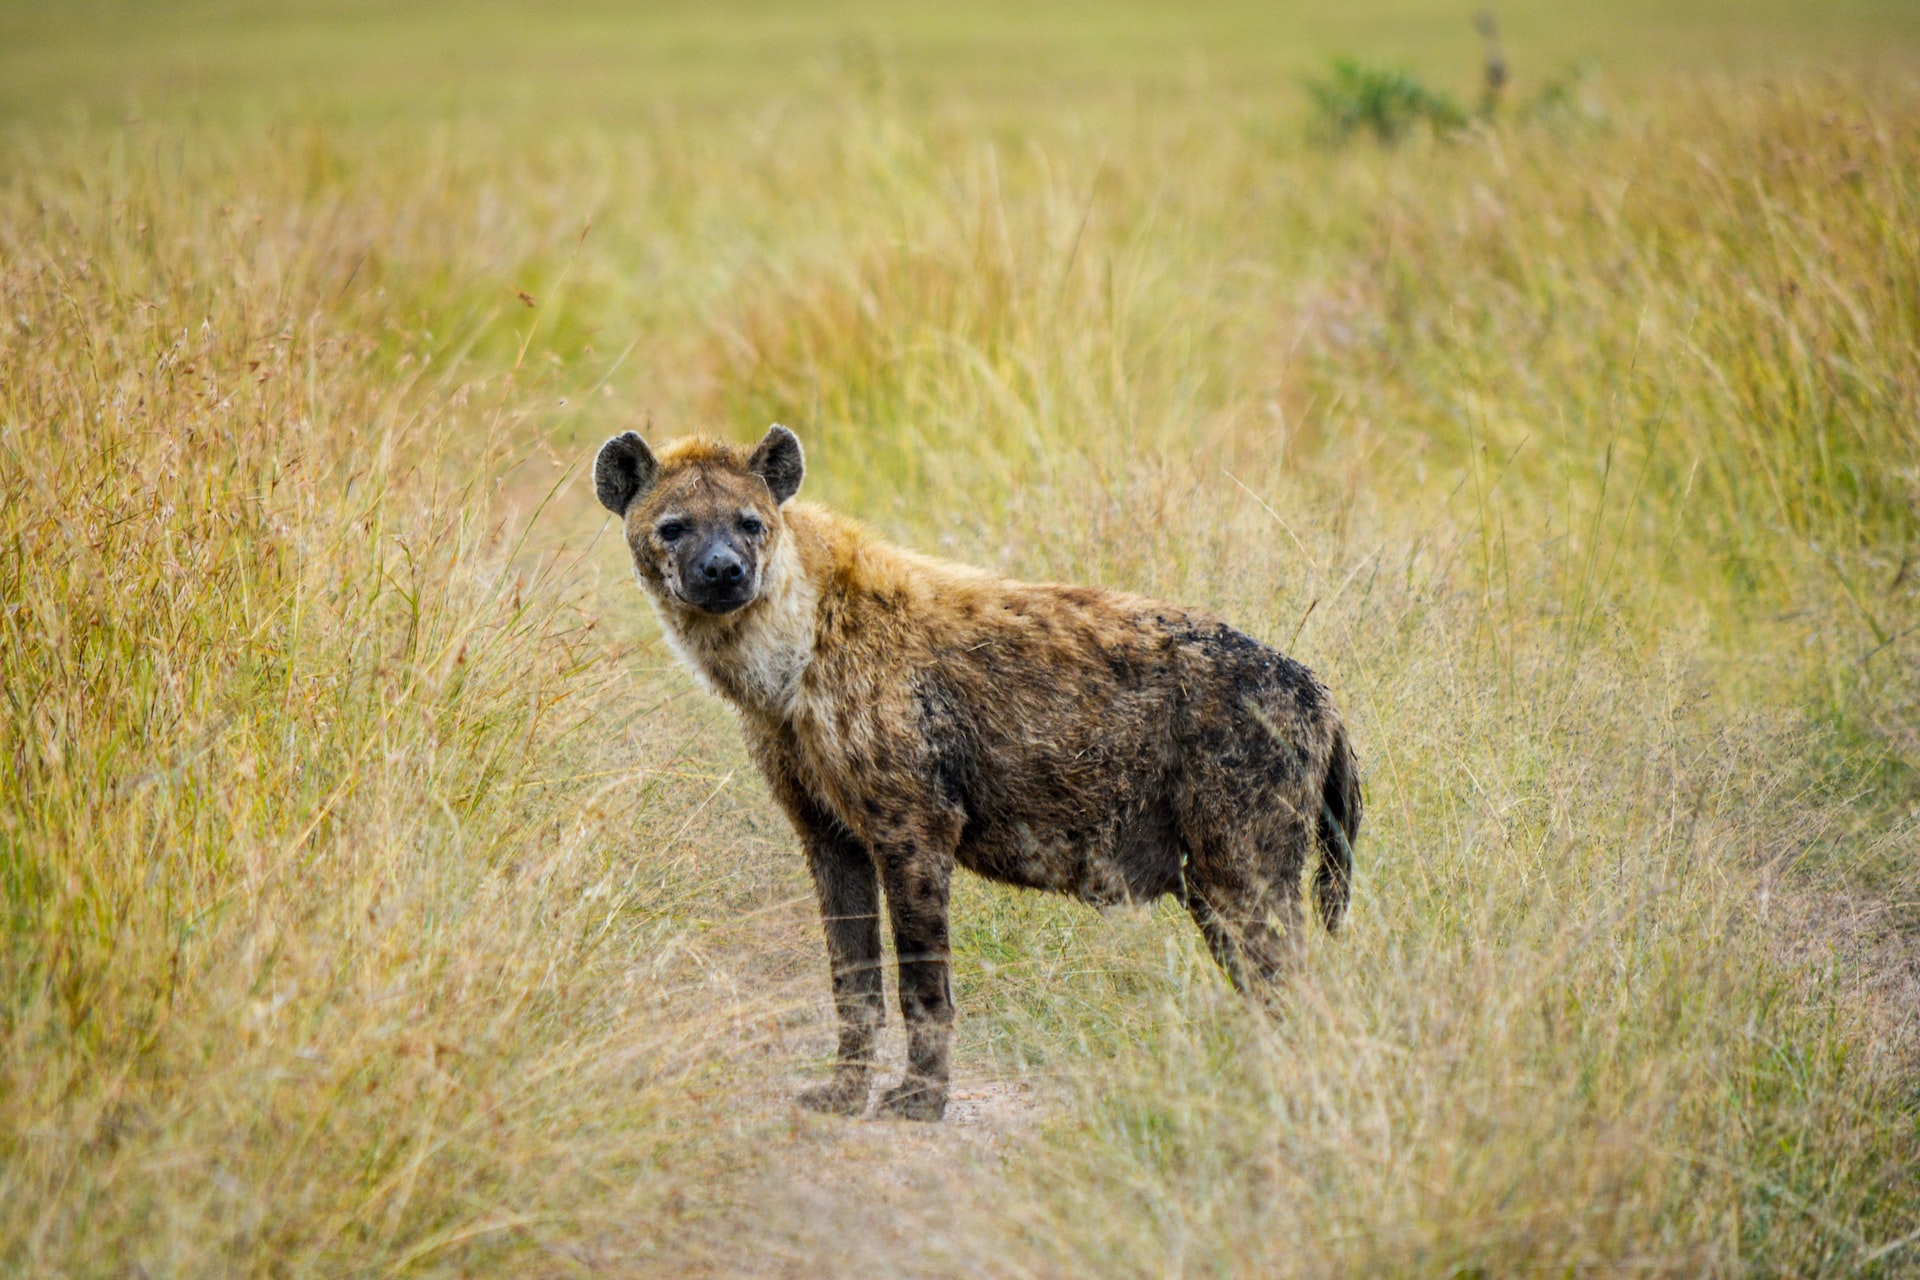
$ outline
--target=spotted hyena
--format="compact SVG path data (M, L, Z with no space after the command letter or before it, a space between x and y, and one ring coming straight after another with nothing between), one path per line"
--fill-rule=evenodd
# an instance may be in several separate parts
M1333 930L1345 912L1362 803L1353 752L1328 692L1305 667L1202 612L1131 594L1077 586L1018 582L892 546L856 522L794 497L804 473L800 441L777 424L752 450L693 437L653 450L631 431L605 443L595 463L597 497L622 520L637 575L677 655L737 709L753 756L802 840L823 915L841 1029L836 1075L800 1099L816 1109L853 1114L866 1108L875 1037L882 1020L881 893L896 943L901 1009L909 1034L909 1071L880 1101L883 1114L931 1120L944 1113L953 1009L949 976L949 888L956 863L990 879L1106 904L1178 896L1237 987L1262 986L1280 974L1300 925L1302 869L1317 849L1314 892L1321 921Z

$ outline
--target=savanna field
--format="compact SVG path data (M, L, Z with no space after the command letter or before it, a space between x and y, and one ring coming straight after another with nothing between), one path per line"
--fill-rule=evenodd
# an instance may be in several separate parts
M1310 12L1254 3L636 6L3 2L0 41L0 1273L10 1276L1896 1276L1920 1274L1920 10L1894 0L1499 7L1507 84L1487 103L1472 9L1405 0ZM965 880L955 891L956 1105L941 1127L829 1120L789 1105L834 1046L826 961L804 862L723 707L672 662L588 475L593 448L617 430L757 439L777 419L807 442L806 491L907 544L1021 577L1088 581L1206 606L1318 670L1354 728L1369 798L1349 927L1315 937L1277 1020L1234 995L1177 905L1107 912Z

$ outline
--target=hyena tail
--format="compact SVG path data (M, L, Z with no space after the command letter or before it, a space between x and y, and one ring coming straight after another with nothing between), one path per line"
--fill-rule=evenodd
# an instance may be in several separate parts
M1317 830L1320 855L1314 878L1314 893L1321 920L1330 933L1337 930L1348 908L1353 870L1353 845L1359 834L1363 805L1357 765L1344 725L1337 725L1325 781Z

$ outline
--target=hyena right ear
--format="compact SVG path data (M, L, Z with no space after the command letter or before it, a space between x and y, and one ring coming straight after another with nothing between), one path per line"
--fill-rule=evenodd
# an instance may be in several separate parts
M776 422L748 458L748 470L765 481L778 504L784 504L799 489L804 472L804 455L799 441L792 431Z
M651 488L658 475L658 462L638 433L628 431L607 441L598 453L594 467L594 479L596 494L600 502L615 515L623 516L630 504Z

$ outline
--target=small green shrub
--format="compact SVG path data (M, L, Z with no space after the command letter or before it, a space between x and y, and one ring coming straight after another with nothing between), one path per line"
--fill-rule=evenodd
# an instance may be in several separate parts
M1452 132L1467 123L1467 114L1450 96L1431 90L1407 71L1369 67L1349 58L1333 61L1330 78L1309 80L1306 87L1314 105L1313 135L1329 144L1345 143L1357 133L1369 132L1383 144L1391 144L1424 125L1437 134Z

